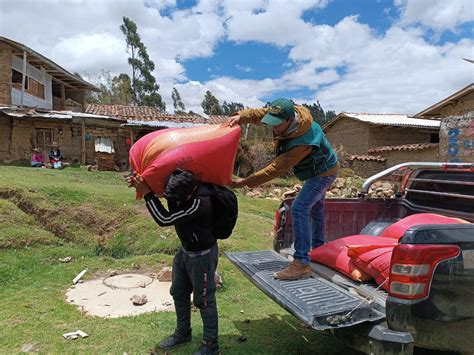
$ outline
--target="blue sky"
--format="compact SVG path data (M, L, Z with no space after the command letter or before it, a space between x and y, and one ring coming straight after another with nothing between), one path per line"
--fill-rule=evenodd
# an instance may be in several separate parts
M210 90L220 101L241 102L250 107L257 107L277 97L286 96L298 102L320 102L325 110L371 112L416 113L474 81L473 66L461 58L473 58L473 32L474 10L472 0L200 0L196 1L166 0L86 0L72 4L62 0L0 0L0 34L26 44L71 71L82 73L93 82L99 81L101 70L107 70L113 75L130 71L124 40L119 28L124 15L136 22L143 41L156 65L155 75L160 85L160 92L172 113L171 92L174 86L178 89L188 110L202 112L200 105L206 91Z

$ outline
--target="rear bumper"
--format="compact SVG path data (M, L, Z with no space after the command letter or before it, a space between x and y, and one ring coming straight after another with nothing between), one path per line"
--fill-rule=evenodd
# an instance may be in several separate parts
M400 354L404 355L413 354L414 346L414 340L410 332L404 332L394 331L388 328L385 322L376 325L372 324L365 324L348 328L337 329L329 332L345 344L355 349L368 354L376 354L391 355Z

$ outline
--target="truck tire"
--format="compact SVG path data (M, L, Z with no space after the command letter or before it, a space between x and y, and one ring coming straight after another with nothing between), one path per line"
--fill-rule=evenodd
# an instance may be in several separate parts
M370 222L361 230L359 234L363 235L367 235L380 236L385 229L396 221L397 220L393 220L377 221L375 220Z

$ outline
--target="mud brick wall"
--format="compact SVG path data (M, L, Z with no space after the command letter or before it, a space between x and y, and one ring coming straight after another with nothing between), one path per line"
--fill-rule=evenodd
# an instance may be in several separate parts
M457 116L450 116L442 119L440 133L439 156L442 161L455 162L474 162L474 108L473 111Z
M350 168L359 176L364 177L368 177L380 172L386 168L386 161L369 161L353 160L348 162Z
M10 117L2 116L4 115L0 114L0 161L2 161L6 159L8 160L9 159L9 155L11 134L11 129L12 121Z
M339 149L343 147L344 153L352 155L362 155L367 154L369 137L369 128L368 124L354 120L341 118L330 127L325 130L326 137L334 148Z
M431 133L419 128L390 127L383 127L371 126L369 130L369 148L385 146L389 146L419 143L430 143Z
M439 160L438 147L432 147L434 148L419 150L402 150L400 151L396 150L376 153L386 158L386 168L393 166L403 163L410 162L438 162Z
M4 43L0 43L0 104L11 105L12 101L11 97L12 85L11 81L12 79L12 48L8 45Z

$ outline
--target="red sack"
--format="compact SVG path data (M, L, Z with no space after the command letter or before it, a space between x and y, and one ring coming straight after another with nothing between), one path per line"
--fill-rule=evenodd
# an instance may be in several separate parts
M334 240L312 250L309 254L311 261L325 265L342 273L354 280L359 281L366 281L371 279L372 277L355 264L352 259L348 256L349 247L362 246L366 248L380 248L389 245L395 246L398 242L393 239L366 235L355 235Z
M387 291L389 290L389 280L392 253L395 245L390 245L388 246L378 246L377 248L357 247L349 247L348 254L355 265L369 275L374 278L377 284Z
M405 217L399 221L394 223L388 227L382 232L381 237L400 239L408 229L414 226L426 224L451 224L470 223L462 219L457 218L447 217L441 215L430 213L419 213L421 214L416 214Z
M129 156L131 168L142 176L155 194L162 196L167 177L178 167L193 172L198 180L225 186L231 183L233 170L240 134L240 126L230 127L226 125L207 125L198 127L175 129L164 129L147 134L136 142L130 149Z

